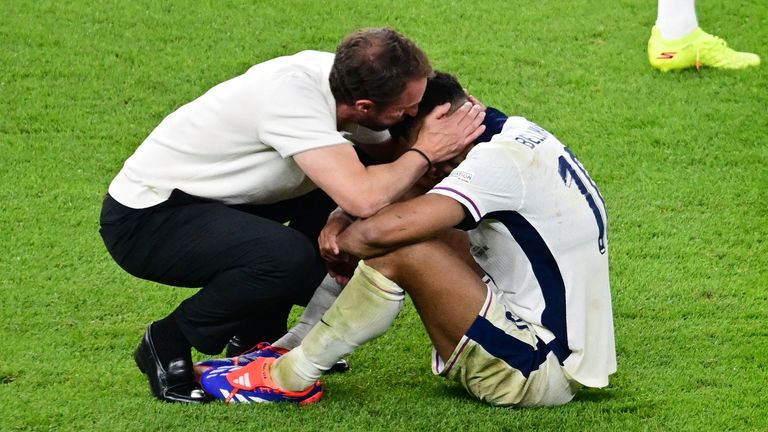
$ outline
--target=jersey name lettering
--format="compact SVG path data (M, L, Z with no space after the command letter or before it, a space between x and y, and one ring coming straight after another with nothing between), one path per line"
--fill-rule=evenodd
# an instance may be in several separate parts
M518 135L514 138L515 141L529 148L533 149L537 145L544 141L549 135L548 132L534 124L530 123L526 130L522 133Z

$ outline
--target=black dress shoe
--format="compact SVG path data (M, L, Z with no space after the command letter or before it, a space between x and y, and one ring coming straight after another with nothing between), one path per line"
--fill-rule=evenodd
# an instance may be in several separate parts
M225 357L229 358L238 356L254 348L256 344L263 341L260 341L246 345L247 343L242 340L239 336L233 336L228 342L226 346L225 353Z
M176 358L163 365L160 360L153 342L150 325L134 353L134 358L140 370L147 375L151 391L157 399L168 402L195 403L204 403L212 401L212 397L204 392L195 381L191 360L183 358Z
M347 360L345 359L340 359L326 372L329 373L345 373L350 370L350 366Z

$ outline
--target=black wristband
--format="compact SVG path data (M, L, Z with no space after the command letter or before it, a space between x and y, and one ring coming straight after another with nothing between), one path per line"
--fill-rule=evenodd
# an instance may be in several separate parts
M431 171L432 167L433 167L432 162L426 154L422 151L416 148L410 148L406 151L412 151L416 152L422 156L426 161L428 165L428 172Z

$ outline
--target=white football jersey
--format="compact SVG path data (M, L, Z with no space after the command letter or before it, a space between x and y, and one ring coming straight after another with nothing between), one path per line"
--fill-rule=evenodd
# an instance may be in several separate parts
M489 141L476 145L461 164L446 178L430 191L453 198L464 206L469 216L464 224L475 226L469 232L474 258L492 279L499 290L508 310L531 326L539 338L556 353L568 375L585 386L602 387L608 385L608 376L616 370L615 348L608 266L607 219L604 201L596 185L573 153L547 131L522 117L509 117L501 131Z

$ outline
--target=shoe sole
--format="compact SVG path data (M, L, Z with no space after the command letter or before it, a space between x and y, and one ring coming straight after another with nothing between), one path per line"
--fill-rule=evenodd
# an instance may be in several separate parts
M150 388L150 391L155 398L162 401L169 402L167 399L160 396L160 389L155 389L147 371L150 370L150 367L144 364L142 360L142 357L139 352L140 348L138 346L134 353L134 360L138 368L147 378L148 383Z
M142 373L146 375L147 374L146 369L146 368L141 362L138 348L136 349L134 353L134 360L138 368Z
M320 391L309 398L306 399L298 403L299 406L304 406L313 404L319 402L322 398L324 394L324 390L322 388Z

